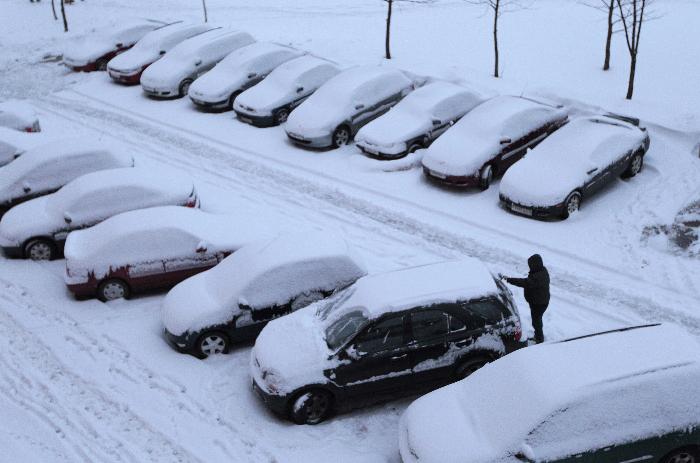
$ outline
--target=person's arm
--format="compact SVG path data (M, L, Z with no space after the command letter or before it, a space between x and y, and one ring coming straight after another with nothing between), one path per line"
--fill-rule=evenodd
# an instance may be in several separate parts
M529 282L528 278L517 278L505 277L506 281L511 284L515 286L517 286L523 288L527 287Z

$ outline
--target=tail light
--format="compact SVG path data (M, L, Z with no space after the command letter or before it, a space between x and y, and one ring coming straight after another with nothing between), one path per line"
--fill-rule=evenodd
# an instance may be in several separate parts
M522 336L522 331L521 326L519 321L516 321L515 324L515 328L513 336L514 336L515 341L520 341L520 340Z
M196 191L193 187L193 189L188 198L186 204L185 202L185 207L194 208L198 207L197 206L198 200Z

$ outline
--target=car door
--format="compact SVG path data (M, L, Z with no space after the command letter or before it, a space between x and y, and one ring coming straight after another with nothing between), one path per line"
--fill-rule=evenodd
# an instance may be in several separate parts
M411 381L415 386L423 386L443 381L447 370L451 362L446 357L448 350L447 338L449 331L449 315L443 310L445 305L437 305L430 307L418 308L410 313L410 329L409 354L411 366L413 373Z
M404 377L411 374L407 341L406 329L407 317L401 313L388 315L372 323L359 334L348 347L343 350L347 353L347 360L340 363L330 375L331 379L337 384L345 388L348 396L361 400L369 398L373 395L391 395L402 388L404 381Z

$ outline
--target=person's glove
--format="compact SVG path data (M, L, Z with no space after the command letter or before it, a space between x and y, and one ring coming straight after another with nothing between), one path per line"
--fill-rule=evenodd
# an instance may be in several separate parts
M500 280L504 280L507 281L508 279L508 277L507 277L501 273L498 273L498 276Z

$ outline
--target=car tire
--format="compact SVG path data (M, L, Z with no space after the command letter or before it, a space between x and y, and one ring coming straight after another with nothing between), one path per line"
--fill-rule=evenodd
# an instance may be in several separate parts
M190 79L186 79L181 82L181 83L179 87L179 95L182 97L187 96L190 87L194 80Z
M481 169L479 176L479 186L482 191L488 190L493 179L494 173L492 165L488 164Z
M561 219L566 219L572 214L580 209L581 201L581 195L578 191L574 191L568 195L564 203L564 208L561 215Z
M48 239L39 238L37 239L33 239L27 242L24 248L24 256L29 259L36 261L47 261L57 259L57 251L56 244L52 241Z
M228 108L229 110L233 110L234 109L234 105L235 99L242 93L239 91L235 91L230 97L228 103Z
M480 356L478 357L471 357L465 360L458 365L455 371L455 377L457 381L464 379L485 365L491 362L493 360L491 358L484 356Z
M420 149L423 149L423 145L421 143L415 142L409 146L407 151L407 155L410 154L414 153Z
M108 60L101 58L96 61L96 69L99 71L105 71L107 70Z
M286 108L282 108L275 112L274 117L274 121L277 126L286 122L288 118L290 113L288 109Z
M304 424L313 425L317 424L325 420L331 414L333 403L333 397L331 393L322 389L317 388L307 390L297 395L291 404L290 417L293 422L300 425Z
M105 302L120 299L127 299L130 295L130 289L127 283L120 279L110 278L101 282L97 290L97 298L103 302Z
M622 177L625 178L630 178L636 175L642 170L643 166L643 155L638 153L632 156L628 165L627 169L623 172Z
M700 463L700 452L697 448L689 447L683 447L685 448L680 448L673 451L668 454L662 459L660 463Z
M345 125L341 125L333 132L332 139L333 147L338 148L349 143L351 138L351 133L349 127Z
M218 331L209 331L204 333L199 337L195 346L196 353L198 357L203 359L213 355L224 354L228 354L230 347L230 341L228 337L225 333Z

